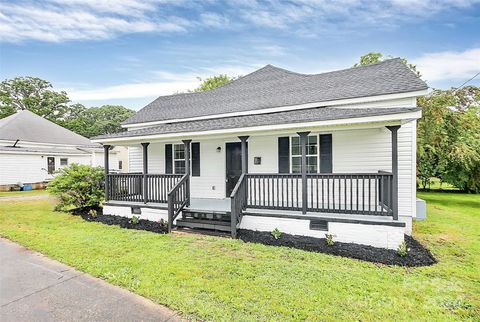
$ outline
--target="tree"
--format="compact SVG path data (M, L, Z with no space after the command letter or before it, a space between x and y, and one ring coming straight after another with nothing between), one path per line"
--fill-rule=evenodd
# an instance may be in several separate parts
M436 177L443 182L449 183L464 191L473 192L480 192L480 87L468 86L460 89L440 90L436 89L426 96L417 99L417 106L422 107L422 117L417 123L417 175L424 189L429 186L431 178ZM390 57L377 52L372 52L361 57L359 62L353 67L363 66L379 62ZM404 57L402 61L420 77L415 65L410 64Z
M447 182L464 191L471 192L480 192L480 87L469 86L461 89L441 90L435 90L425 97L419 98L418 106L422 107L423 116L418 122L417 126L418 138L418 144L417 148L418 154L418 175L424 186L428 185L431 177L438 177L443 182Z
M71 107L67 104L70 100L64 91L58 92L54 91L50 82L41 79L36 77L18 77L13 79L7 79L0 83L0 118L6 117L20 110L29 110L34 113L55 122L59 122L68 118L72 111Z
M121 126L121 123L134 114L134 111L119 105L105 105L98 107L85 108L82 104L77 104L77 111L79 111L78 115L64 123L65 127L79 134L90 138L99 135L120 132L124 130Z
M377 52L371 52L369 53L364 55L360 57L360 61L352 66L355 67L364 66L380 62L385 60L394 58L395 57L389 55L385 56L381 53ZM416 67L417 66L412 64L408 63L407 59L403 58L401 58L402 62L421 78L421 75L419 71L417 71Z
M222 74L218 75L209 77L204 80L200 79L202 78L198 78L198 79L203 82L197 88L192 91L194 92L199 92L211 90L222 86L225 85L238 78L239 77L231 77L225 74Z

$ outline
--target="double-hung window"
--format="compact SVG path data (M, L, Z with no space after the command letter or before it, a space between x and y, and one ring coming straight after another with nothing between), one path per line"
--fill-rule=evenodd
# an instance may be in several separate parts
M318 136L312 135L307 137L306 155L307 167L307 173L318 173ZM296 136L291 137L291 173L301 173L301 162L302 155L301 150L300 137Z
M174 173L177 174L185 174L185 149L184 144L174 144L173 148L174 148L173 158L174 162Z

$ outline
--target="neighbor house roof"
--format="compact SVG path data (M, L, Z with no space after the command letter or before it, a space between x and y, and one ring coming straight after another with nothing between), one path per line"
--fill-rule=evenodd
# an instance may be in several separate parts
M84 151L80 149L58 149L54 148L32 147L25 147L15 146L17 147L9 146L0 146L0 151L8 152L21 153L35 153L54 154L73 155L71 154L78 155L90 155L90 153L86 151Z
M197 132L231 128L240 128L267 125L274 125L290 123L299 123L332 120L395 114L408 113L419 111L419 108L346 108L321 107L314 108L272 113L256 114L241 116L181 122L170 123L166 123L152 127L99 136L93 139L124 138L132 138L140 136L188 132Z
M269 65L219 88L203 92L187 93L159 97L124 122L125 125L139 123L205 116L228 113L258 110L269 108L346 99L425 90L429 87L398 58L375 64L319 74L300 74Z
M41 143L47 143L80 146L90 145L94 144L89 139L75 133L33 113L27 110L23 110L0 120L0 140L9 140L16 141L16 140Z

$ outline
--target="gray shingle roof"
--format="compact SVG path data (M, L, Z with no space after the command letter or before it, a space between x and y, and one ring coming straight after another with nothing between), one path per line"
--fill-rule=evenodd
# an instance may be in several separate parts
M212 115L226 113L264 109L268 108L345 99L407 92L428 89L427 85L398 58L375 64L326 73L309 75L296 73L268 65L231 83L213 90L204 92L180 94L160 97L146 106L122 124L129 124Z
M93 143L88 139L56 124L27 110L23 110L0 120L0 140L16 140L32 142L60 144L77 146L92 145Z
M349 109L325 107L314 108L272 113L258 114L241 116L202 120L184 122L168 123L163 124L153 127L99 136L93 139L121 138L125 138L149 135L189 132L216 130L220 129L249 127L265 125L273 125L291 123L298 123L362 117L403 113L407 113L420 110L419 108L353 108Z

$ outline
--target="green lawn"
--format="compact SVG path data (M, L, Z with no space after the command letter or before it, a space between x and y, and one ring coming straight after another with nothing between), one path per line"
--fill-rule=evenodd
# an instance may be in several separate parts
M180 312L187 318L203 320L271 321L300 320L431 320L480 320L480 195L437 193L421 193L420 197L428 201L428 221L415 223L415 236L432 250L440 263L430 267L416 268L391 267L317 253L245 243L227 238L177 234L165 235L123 229L84 221L80 218L66 214L52 212L53 206L49 200L17 201L0 204L0 234L8 238L109 282L126 288Z
M29 191L14 191L4 192L0 191L0 197L17 196L24 196L39 195L48 193L45 191L47 190L31 190Z

